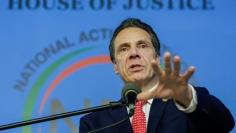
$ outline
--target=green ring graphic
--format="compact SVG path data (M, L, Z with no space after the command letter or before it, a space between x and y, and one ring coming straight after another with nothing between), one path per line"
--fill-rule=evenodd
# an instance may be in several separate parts
M83 48L68 54L57 60L47 68L43 71L39 77L33 85L30 91L25 104L23 114L23 120L27 120L32 119L33 109L34 106L38 96L40 90L47 79L54 71L57 68L66 61L75 56L84 52L97 48L96 46L92 46L94 47ZM32 129L31 130L31 126L24 126L23 129L23 133L31 133Z

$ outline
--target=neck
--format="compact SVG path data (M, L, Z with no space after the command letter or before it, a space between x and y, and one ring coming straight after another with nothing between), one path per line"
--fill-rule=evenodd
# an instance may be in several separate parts
M142 91L146 91L154 87L159 81L158 82L158 77L156 75L152 75L154 76L149 79L149 80L137 83L139 87L140 87Z

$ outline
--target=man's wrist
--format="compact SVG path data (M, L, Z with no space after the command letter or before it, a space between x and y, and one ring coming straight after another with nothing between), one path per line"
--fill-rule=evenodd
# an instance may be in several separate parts
M197 95L195 90L193 86L189 84L188 87L191 91L192 97L191 101L189 105L185 107L186 106L179 103L176 101L175 102L176 105L178 109L186 113L190 113L194 111L196 109L197 105Z

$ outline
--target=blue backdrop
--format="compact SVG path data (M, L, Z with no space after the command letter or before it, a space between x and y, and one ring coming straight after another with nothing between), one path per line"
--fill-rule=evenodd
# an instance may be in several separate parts
M236 1L232 0L219 1L215 0L105 0L1 0L0 3L0 74L0 125L33 118L100 105L112 100L116 100L120 98L120 94L123 84L119 76L114 74L113 65L109 62L108 53L108 45L113 29L124 19L130 17L137 17L153 26L161 41L162 47L162 53L167 50L173 53L181 56L183 60L182 65L185 68L190 65L194 65L197 70L191 82L196 85L207 87L211 93L221 99L236 118L235 78L236 72L235 73L236 25ZM80 116L75 116L70 118L44 123L26 127L2 131L4 133L74 133L78 132L79 120ZM232 132L236 132L235 128Z

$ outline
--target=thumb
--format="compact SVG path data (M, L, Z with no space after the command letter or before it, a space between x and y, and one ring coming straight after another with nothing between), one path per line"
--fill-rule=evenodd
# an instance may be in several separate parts
M151 91L147 91L149 90L145 91L144 91L137 95L137 99L140 100L146 100L150 99L154 97L154 93Z

